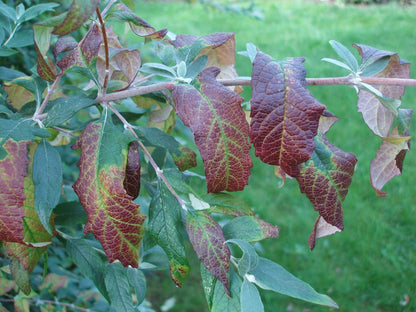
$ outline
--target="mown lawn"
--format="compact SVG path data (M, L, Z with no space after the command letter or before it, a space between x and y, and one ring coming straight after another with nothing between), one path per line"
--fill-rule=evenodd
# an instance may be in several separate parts
M393 311L416 311L416 206L415 199L416 153L412 149L407 155L402 176L394 179L384 189L390 194L384 198L377 197L369 184L368 169L380 142L365 126L355 105L356 95L354 89L344 86L311 87L309 91L341 119L328 135L332 143L346 151L355 153L359 160L350 191L344 204L345 231L319 240L314 251L309 250L307 241L317 214L307 199L299 191L296 181L290 181L282 188L278 188L279 181L274 177L273 168L256 161L248 187L237 195L246 200L259 216L281 227L280 238L263 243L264 255L279 263L300 278L310 283L317 291L328 294L340 305L340 311ZM365 7L341 6L318 2L290 1L257 1L256 7L263 9L265 17L263 21L208 9L197 3L191 5L180 2L136 2L137 13L156 28L168 28L171 32L202 35L214 32L235 32L237 50L243 50L247 42L252 42L261 50L278 59L290 56L304 56L308 77L340 76L346 74L343 70L321 61L323 57L336 57L327 41L334 39L350 47L354 43L360 43L399 53L402 58L411 62L416 63L416 7L406 8L394 5ZM197 264L193 274L182 290L177 290L168 279L168 274L156 275L148 281L150 299L156 309L167 297L176 296L177 304L171 311L207 311L199 281ZM331 309L302 302L298 300L268 292L262 292L266 311L330 311ZM403 99L403 107L416 108L416 91L408 88ZM247 58L237 56L237 70L242 75L250 75L250 64ZM404 306L405 295L410 298L410 302ZM133 36L128 35L129 40L135 40Z

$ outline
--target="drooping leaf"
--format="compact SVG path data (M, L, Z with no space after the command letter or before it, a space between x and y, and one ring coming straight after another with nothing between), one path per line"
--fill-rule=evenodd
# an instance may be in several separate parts
M23 225L23 239L22 243L8 242L5 243L8 255L11 259L15 259L21 263L23 267L29 274L31 273L42 256L52 242L52 235L46 231L41 222L35 208L35 195L34 184L32 179L33 171L33 158L36 147L36 143L31 143L29 149L28 157L30 161L27 167L27 175L24 179L24 191L25 199L23 204L24 210L24 215L22 219ZM51 224L52 231L53 233L53 224Z
M210 215L203 211L195 211L187 215L186 228L191 243L199 259L212 274L215 278L221 282L227 295L229 295L229 271L230 251L228 247L225 243L225 239L221 227Z
M98 251L84 239L67 239L65 245L66 249L69 255L74 262L83 274L91 280L103 296L108 300L109 296L107 290L104 279L105 267L104 262L100 255Z
M128 267L126 272L128 281L130 285L134 288L136 296L137 304L141 304L145 298L146 290L147 286L146 285L146 281L145 276L142 270L136 268Z
M140 205L133 202L132 197L128 195L123 185L127 160L129 138L122 133L121 129L113 124L106 110L101 119L88 125L73 146L74 149L81 148L81 156L78 165L80 169L80 175L73 187L88 215L88 221L84 229L85 233L93 233L100 242L110 262L118 260L125 266L130 265L134 267L138 267L138 250L144 230L143 223L146 216L140 213Z
M137 35L143 37L148 37L157 40L161 40L167 34L168 30L164 29L157 31L152 26L132 12L129 8L122 3L118 3L114 5L109 14L123 21L128 22L132 31Z
M325 108L309 92L306 88L306 82L305 78L306 72L302 64L304 58L293 58L276 61L266 54L259 52L256 56L253 66L252 80L251 121L250 137L255 149L255 153L264 163L280 166L288 175L297 176L297 166L310 158L314 149L314 138L317 133L319 118Z
M343 231L342 203L347 194L357 160L354 154L344 152L330 143L324 134L320 133L315 139L315 149L310 160L299 166L299 173L296 178L299 184L301 192L305 194L325 221ZM314 240L310 240L310 244L311 250L314 246Z
M317 304L338 308L337 304L332 299L326 295L318 293L308 284L297 278L290 273L278 264L259 256L259 263L246 277L250 282L254 283L263 289L269 290L303 300Z
M258 290L255 285L254 285L245 278L244 279L241 288L240 300L241 304L241 311L244 312L260 312L264 311L264 306L262 301Z
M9 138L3 146L6 153L6 157L0 160L0 200L2 204L0 206L0 241L7 242L23 242L23 232L24 202L26 198L24 192L24 180L27 175L26 168L29 162L27 158L27 149L30 141L23 141L17 142Z
M139 194L140 190L140 174L141 166L140 162L139 145L137 141L132 141L129 145L127 161L125 178L123 182L124 187L128 195L132 196L133 199L137 198Z
M44 228L52 235L52 229L50 225L50 219L52 211L59 202L62 186L62 166L60 154L44 139L43 139L38 146L34 155L33 166L33 178L35 197L35 209Z
M358 96L358 110L362 113L364 120L370 129L377 135L382 137L386 137L390 130L396 114L397 106L395 109L388 106L383 100L383 99L366 90L360 90ZM380 59L384 57L389 57L390 60L384 69L373 77L400 78L410 78L410 64L402 59L395 53L387 51L381 51L371 47L359 44L355 45L362 57L362 63L368 62L369 59ZM404 94L405 88L404 86L381 85L373 87L377 90L385 97L392 99L400 100L401 96Z
M239 239L244 240L250 242L258 241L269 238L274 238L278 237L279 227L274 226L263 220L254 216L243 216L234 218L224 225L223 229L224 235L226 239Z
M158 186L156 194L153 196L149 210L149 218L148 231L156 243L161 246L166 253L169 260L171 277L174 283L179 287L181 287L183 282L188 275L190 270L186 255L184 244L179 230L181 222L181 207L176 199L171 193L163 182L158 179Z
M134 311L136 310L134 306L132 297L130 291L130 286L126 274L126 269L118 262L113 263L109 263L105 265L105 273L104 278L106 287L108 291L110 301L113 308L117 311Z
M201 265L201 274L205 295L209 308L211 312L241 312L240 303L240 292L242 283L240 278L232 268L230 268L230 289L229 293L225 292L220 281L216 279L212 275L205 267L206 266Z
M311 250L315 247L316 241L317 238L321 238L327 236L328 236L341 231L342 230L337 227L332 225L319 215L316 221L315 222L312 232L308 240L308 243L311 249Z
M12 257L10 260L10 269L12 276L16 282L19 288L24 294L29 295L31 291L31 288L29 279L29 275L28 271L24 268L21 262L16 258ZM28 308L27 311L29 311Z
M243 99L239 95L220 84L215 79L219 72L218 68L211 67L204 70L197 78L198 82L195 86L187 85L177 85L172 93L175 104L175 110L183 122L190 128L194 135L196 144L200 152L204 163L208 192L233 191L242 190L248 182L252 162L249 152L250 146L248 139L249 127L242 109L240 105Z
M177 35L174 41L168 41L177 48L185 52L186 57L186 61L189 65L194 59L196 60L205 55L208 56L205 66L205 68L213 66L217 67L221 69L218 79L232 79L237 77L238 75L234 67L235 61L235 38L233 33L213 33L200 37L192 35Z
M382 191L382 189L386 183L396 176L401 175L403 162L407 151L410 146L410 137L404 137L399 134L396 126L383 142L376 154L376 156L372 161L370 167L370 178L371 184L378 196L385 196L388 194Z
M65 19L53 30L53 34L63 36L67 35L77 29L81 27L90 17L95 11L99 4L100 0L73 0L71 6L66 14Z

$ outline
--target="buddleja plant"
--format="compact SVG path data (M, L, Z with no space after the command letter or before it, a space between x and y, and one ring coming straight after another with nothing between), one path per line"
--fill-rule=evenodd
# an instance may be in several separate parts
M26 10L23 5L12 7L0 2L1 26L0 30L1 56L14 58L24 46L34 44L36 63L31 77L13 68L0 67L0 78L4 81L0 106L0 236L3 252L9 260L0 273L2 279L26 294L31 293L30 275L42 257L47 271L47 249L62 246L85 277L90 279L116 311L135 311L142 306L146 289L145 273L149 270L169 268L172 282L181 287L190 271L186 246L189 241L201 264L202 285L210 311L263 311L258 287L326 306L338 307L333 300L292 275L279 265L258 255L253 243L278 236L279 228L255 216L253 210L229 192L242 190L248 183L252 161L249 151L253 144L256 157L273 166L279 177L293 177L319 214L309 239L310 248L314 248L316 239L343 230L342 205L351 182L357 158L328 142L326 135L337 118L308 92L307 85L328 84L349 84L358 90L358 107L370 129L383 140L370 169L371 182L378 195L386 195L381 189L391 178L401 173L403 160L409 145L409 129L411 110L399 108L405 85L415 85L409 78L409 64L393 53L362 45L355 45L362 57L361 66L349 50L335 40L330 43L342 60L324 59L349 71L348 77L307 79L302 58L275 59L248 43L245 53L253 64L252 78L240 78L235 69L235 41L232 33L217 33L204 36L176 35L165 29L156 30L123 3L76 0L67 8L51 3L35 5ZM127 23L135 34L145 40L137 49L123 46L111 25L114 21ZM48 17L33 25L33 40L18 41L27 22L46 12ZM251 86L250 113L248 117L240 92L243 85ZM196 166L197 154L190 147L196 146L203 163L205 177L189 170ZM206 193L196 188L202 178L206 181ZM192 133L192 144L186 147L186 133Z

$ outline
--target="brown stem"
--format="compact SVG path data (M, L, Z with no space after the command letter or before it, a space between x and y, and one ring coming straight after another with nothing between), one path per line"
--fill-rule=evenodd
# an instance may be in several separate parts
M186 207L184 202L183 201L172 187L163 174L163 172L158 166L152 157L150 153L139 139L138 141L137 141L140 147L141 148L148 159L150 163L154 169L157 175L163 182L171 193L174 196L181 206L181 207L185 208ZM107 107L114 112L114 113L120 120L135 138L139 138L135 132L132 127L128 122L111 104L107 103L106 102Z
M105 96L107 88L109 77L109 49L108 42L105 25L104 21L102 18L99 8L97 6L96 11L96 13L100 23L103 38L105 54L105 76L102 91L103 96Z
M100 102L104 102L113 101L134 96L145 94L153 92L160 91L166 89L172 89L175 83L171 82L162 82L151 85L138 87L121 91L99 96L95 99Z
M51 96L55 90L59 83L62 76L63 75L57 75L56 79L55 80L50 88L43 101L40 107L37 111L35 115L33 117L34 119L38 119L46 107L48 103Z

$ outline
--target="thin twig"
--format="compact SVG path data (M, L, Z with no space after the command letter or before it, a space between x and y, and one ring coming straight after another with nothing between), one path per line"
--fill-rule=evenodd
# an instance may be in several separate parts
M48 103L51 96L54 92L59 83L62 76L63 75L57 75L56 79L55 80L50 88L43 101L41 105L33 117L35 119L39 119L39 115L41 115Z
M159 82L161 83L151 84L153 85L142 86L130 89L99 96L96 99L96 101L101 102L106 102L113 101L130 97L145 94L163 90L166 89L172 89L174 85L174 82Z
M148 159L150 163L154 169L157 175L163 182L171 193L176 199L179 203L183 209L186 209L185 203L172 187L163 174L163 170L160 169L152 157L150 153L140 140L137 141L140 147L141 148ZM133 128L128 122L110 103L106 103L107 107L115 114L134 137L138 139L138 137Z
M104 21L102 18L99 8L97 7L96 9L96 13L100 23L103 40L105 53L105 76L103 85L102 90L102 95L105 96L107 88L109 77L109 49L108 42L105 25Z

